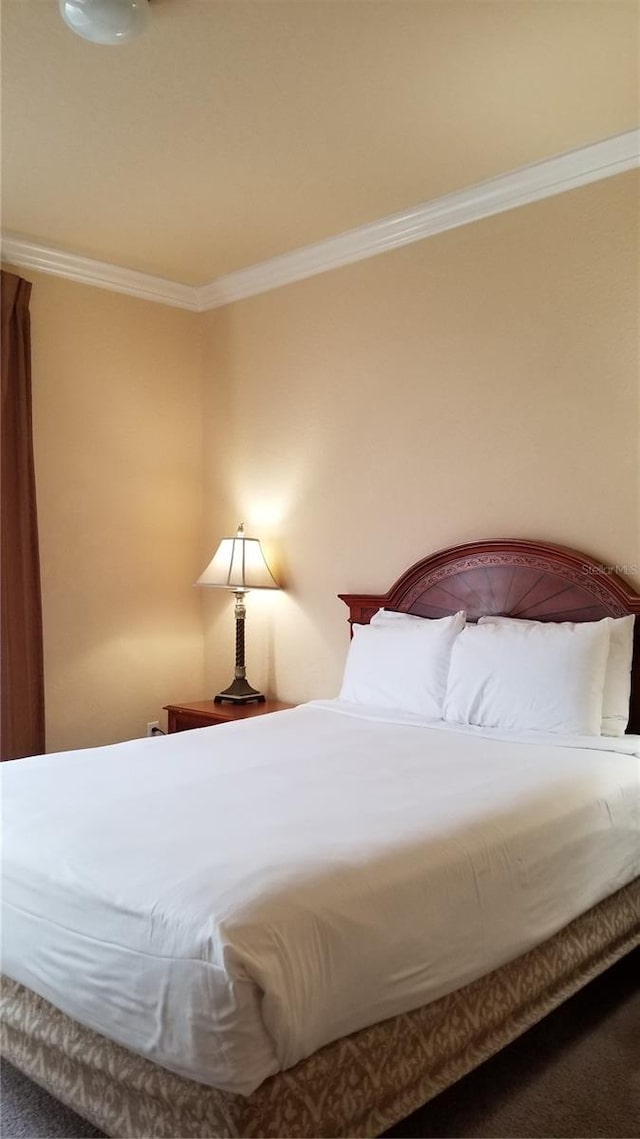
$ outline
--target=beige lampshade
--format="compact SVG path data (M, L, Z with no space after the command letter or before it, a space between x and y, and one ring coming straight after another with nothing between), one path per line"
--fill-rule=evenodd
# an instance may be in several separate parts
M243 524L240 524L236 537L222 539L211 561L197 581L197 585L225 588L233 590L272 589L281 588L274 579L264 557L259 540L245 537Z

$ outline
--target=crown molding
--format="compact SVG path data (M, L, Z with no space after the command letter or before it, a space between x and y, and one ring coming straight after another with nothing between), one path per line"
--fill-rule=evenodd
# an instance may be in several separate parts
M640 130L634 130L489 180L319 242L221 277L198 290L201 309L211 309L417 242L434 235L616 175L640 166Z
M3 258L10 263L149 300L194 311L207 311L380 254L467 224L640 167L640 130L632 130L486 181L401 212L226 275L198 288L57 250L12 233L3 234Z
M147 300L193 311L200 311L197 288L108 263L61 251L30 240L20 235L4 231L2 235L2 259L10 264L39 271L84 284L102 288Z

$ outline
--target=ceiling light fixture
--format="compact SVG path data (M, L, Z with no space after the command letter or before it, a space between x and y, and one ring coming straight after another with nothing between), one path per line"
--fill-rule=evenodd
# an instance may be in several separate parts
M149 16L149 0L58 0L60 12L64 21L71 30L86 40L103 45L113 45L123 43L140 34L147 27Z

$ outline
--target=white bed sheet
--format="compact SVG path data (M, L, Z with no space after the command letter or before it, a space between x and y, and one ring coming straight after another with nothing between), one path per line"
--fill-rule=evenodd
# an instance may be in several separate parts
M265 1079L342 1035L442 996L521 954L640 874L640 737L588 740L522 739L393 717L330 701L233 724L4 764L3 970L82 1023L175 1072L225 1090L248 1094Z

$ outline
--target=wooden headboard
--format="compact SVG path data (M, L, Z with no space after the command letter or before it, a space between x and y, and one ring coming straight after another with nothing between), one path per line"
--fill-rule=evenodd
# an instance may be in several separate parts
M339 595L349 608L349 622L367 623L380 606L435 619L464 609L472 622L485 615L502 615L542 621L589 621L640 613L640 595L610 566L572 549L535 541L498 539L474 542L445 549L427 557L411 566L383 596L344 594ZM635 629L630 718L628 732L640 733L640 620L636 620Z

